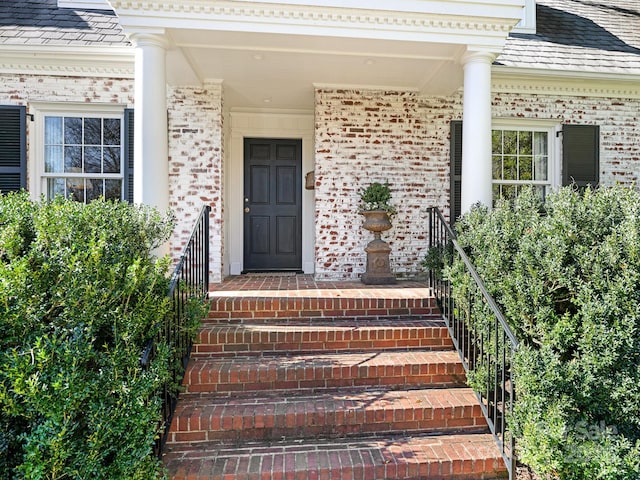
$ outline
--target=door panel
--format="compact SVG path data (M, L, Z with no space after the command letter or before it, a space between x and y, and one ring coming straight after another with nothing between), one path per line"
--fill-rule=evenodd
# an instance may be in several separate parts
M301 156L301 140L265 139L248 139L244 141L245 194L244 233L244 271L301 270L302 248L301 218L302 212L301 197L302 193Z

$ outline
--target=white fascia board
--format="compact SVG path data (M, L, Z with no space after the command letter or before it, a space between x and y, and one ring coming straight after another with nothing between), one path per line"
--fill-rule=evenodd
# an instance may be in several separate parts
M420 0L405 0L401 2L406 10L399 10L394 2L378 2L373 6L387 7L383 10L372 8L368 3L366 10L354 1L336 2L340 7L326 6L326 2L268 3L241 1L186 0L179 2L157 3L135 0L110 0L126 32L133 33L139 28L173 28L309 35L462 44L476 43L501 47L508 33L521 19L524 0L497 0L491 1L469 0L430 1Z
M640 74L635 73L631 74L574 71L492 66L492 90L497 93L515 93L548 95L581 96L627 98L640 98Z
M111 6L107 0L58 0L57 5L60 8L65 8L85 10L112 10Z
M13 46L0 46L0 72L5 73L65 75L69 76L134 78L134 50L130 47L81 47L59 46Z

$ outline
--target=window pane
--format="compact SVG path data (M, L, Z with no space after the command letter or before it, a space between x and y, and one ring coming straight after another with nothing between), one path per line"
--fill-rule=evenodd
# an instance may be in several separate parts
M45 172L50 173L63 173L63 146L45 146Z
M500 130L493 130L492 133L492 153L495 154L502 154L502 131Z
M518 132L514 131L503 131L503 150L504 154L508 154L515 155L518 153L517 148L517 144Z
M100 118L84 118L84 144L89 145L100 145L102 136L101 127L101 123L102 123Z
M546 156L539 155L535 157L534 162L534 180L546 181L548 178L548 160Z
M517 157L514 155L504 156L503 163L504 167L503 168L503 180L517 180Z
M53 200L56 195L60 195L65 196L65 180L61 178L48 178L47 181L47 192L46 196L48 200Z
M535 155L548 155L547 132L534 132L534 136L533 147L534 148L533 153Z
M102 161L101 155L102 153L102 147L84 147L84 172L89 173L101 173Z
M501 198L510 200L515 198L517 193L517 189L515 185L502 185L501 190Z
M498 199L500 198L501 194L501 189L499 184L493 184L492 188L493 192L493 205L495 208Z
M64 147L64 171L68 173L77 173L81 172L82 151L82 147L78 146L71 147Z
M64 122L64 143L69 144L80 145L82 142L82 119L75 117L65 117Z
M104 195L107 200L120 200L122 197L122 180L106 179L105 182L105 190Z
M121 141L121 119L113 119L107 118L103 120L103 145L120 145Z
M523 180L528 181L532 180L532 158L527 156L528 157L519 157L519 180Z
M100 197L104 195L103 188L103 179L86 179L86 201L87 203Z
M104 173L120 173L121 169L121 151L120 147L104 147Z
M532 155L532 132L519 132L519 155Z
M84 179L80 178L75 178L73 179L67 179L66 184L68 194L67 198L77 201L81 202L85 202L85 196Z
M502 179L502 157L499 155L494 155L492 159L492 173L493 171L492 177L495 181L496 180Z
M63 128L63 121L62 117L45 117L45 145L61 145L63 142L63 134L62 136Z

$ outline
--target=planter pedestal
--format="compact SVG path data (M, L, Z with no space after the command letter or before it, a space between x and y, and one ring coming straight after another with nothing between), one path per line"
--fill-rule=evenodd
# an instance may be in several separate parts
M395 284L396 280L390 269L390 265L389 256L391 249L387 242L381 240L381 232L390 229L392 225L389 220L387 212L383 211L367 211L362 213L365 217L364 228L374 233L374 240L370 241L365 249L367 256L366 272L361 276L361 281L366 284L374 285Z

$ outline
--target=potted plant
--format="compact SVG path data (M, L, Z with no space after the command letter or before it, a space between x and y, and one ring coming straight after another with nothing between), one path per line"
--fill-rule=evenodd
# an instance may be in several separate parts
M390 229L392 225L390 221L391 217L396 213L396 209L390 204L391 196L391 191L388 183L375 182L364 188L359 191L360 199L360 213L365 216L364 228L373 232L379 239L380 232Z
M396 212L395 207L390 204L391 196L391 191L388 183L374 182L367 187L359 191L360 199L360 213L365 216L364 228L374 233L374 239L366 246L367 258L366 272L362 276L362 282L366 284L388 284L395 283L395 277L391 272L390 267L389 256L391 249L387 243L381 239L381 232L388 230L392 227L390 219Z
M390 186L387 181L383 184L379 182L375 182L364 188L359 191L361 205L360 210L361 212L370 211L386 211L390 217L396 213L396 209L390 204L391 194Z

